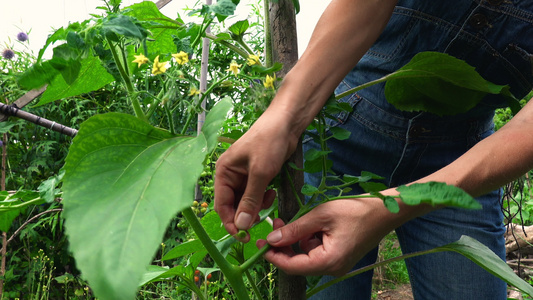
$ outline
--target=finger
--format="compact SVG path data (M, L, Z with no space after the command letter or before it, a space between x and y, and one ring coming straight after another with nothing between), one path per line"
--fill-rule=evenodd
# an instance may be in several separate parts
M288 274L295 275L323 275L325 270L329 269L329 257L332 257L325 252L323 247L319 246L311 251L309 254L296 254L290 250L287 250L291 247L273 248L266 252L264 256L266 260L275 265Z
M317 238L317 237L322 235L322 233L317 233L303 237L300 241L300 249L306 253L310 252L313 249L321 245L323 243L322 242L321 238ZM274 220L273 225L274 230L282 228L285 224L280 218Z
M321 218L312 216L315 215L311 212L291 223L282 227L279 227L280 223L279 219L274 220L274 228L277 228L267 236L268 243L273 246L278 247L288 246L305 239L307 239L316 233L320 233L323 231Z

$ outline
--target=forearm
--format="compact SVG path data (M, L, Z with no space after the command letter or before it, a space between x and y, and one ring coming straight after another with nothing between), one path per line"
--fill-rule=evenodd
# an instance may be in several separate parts
M286 76L275 98L267 111L276 115L283 111L284 117L289 116L291 130L296 137L301 134L323 106L342 78L356 65L359 60L375 41L387 23L397 0L333 0L321 17L311 38L309 45L299 61Z
M460 187L473 196L479 196L498 188L521 176L533 168L533 103L529 102L516 116L497 132L480 142L448 166L418 181L420 182L439 181Z
M421 183L433 181L442 182L459 187L474 197L480 196L498 188L526 173L533 168L533 105L530 101L515 117L497 132L480 142L449 165L412 183ZM407 221L435 210L440 207L425 204L414 206L406 205L398 199L401 211L397 214L388 214L383 206L375 211L382 211L382 218L389 228L395 228ZM386 195L397 196L398 194L395 187L381 192Z

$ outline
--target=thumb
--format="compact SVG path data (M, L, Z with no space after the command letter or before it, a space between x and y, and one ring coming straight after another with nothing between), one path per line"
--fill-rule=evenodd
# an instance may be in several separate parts
M267 242L271 245L275 247L282 247L291 245L303 240L307 239L311 236L318 232L322 232L322 226L316 220L312 220L312 218L306 217L309 215L304 215L304 216L295 221L284 226L283 221L277 218L274 222L274 227L278 229L270 233L267 237ZM277 228L280 226L281 224L281 228Z

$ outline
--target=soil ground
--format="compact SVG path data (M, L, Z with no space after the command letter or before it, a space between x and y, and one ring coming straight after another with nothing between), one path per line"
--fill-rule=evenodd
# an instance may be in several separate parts
M397 286L393 289L378 291L376 300L413 300L413 297L410 284L403 284Z

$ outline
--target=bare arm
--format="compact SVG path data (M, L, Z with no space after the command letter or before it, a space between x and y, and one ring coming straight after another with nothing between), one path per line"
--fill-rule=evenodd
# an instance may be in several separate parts
M428 205L408 206L400 202L400 211L397 215L387 211L380 199L368 198L362 199L339 200L328 202L319 206L303 217L286 226L278 218L275 222L275 231L268 236L268 241L274 248L268 251L265 258L286 272L296 274L324 274L341 275L347 272L361 257L378 244L382 237L392 230L407 221L437 208ZM517 178L533 168L533 105L531 101L512 120L494 134L479 143L448 166L417 181L418 182L440 181L460 187L473 196L479 196L497 188ZM288 246L299 241L306 254L297 254ZM382 192L389 195L398 195L394 188ZM258 247L264 246L267 241L258 241ZM318 234L322 239L315 239Z
M283 111L290 115L290 126L297 138L301 134L323 106L338 84L355 65L375 41L386 25L392 13L396 0L333 0L321 17L311 37L309 45L298 62L287 75L275 99L267 111Z
M479 196L500 187L524 174L533 168L533 104L530 100L523 109L504 126L494 134L477 144L470 150L446 167L418 181L420 182L439 181L460 187L473 196Z
M375 41L387 23L397 0L333 0L324 13L318 23L307 49L300 60L286 76L275 98L269 107L248 132L226 151L218 160L215 184L215 209L219 214L228 232L234 234L240 229L249 229L261 208L270 206L274 195L270 192L265 193L266 186L279 171L283 163L294 150L301 134L322 107L340 81L357 63L362 56Z

